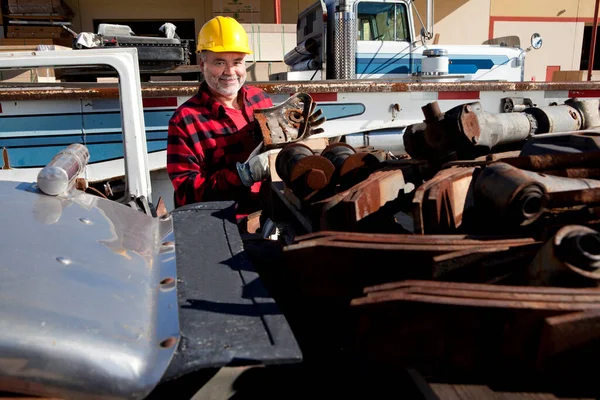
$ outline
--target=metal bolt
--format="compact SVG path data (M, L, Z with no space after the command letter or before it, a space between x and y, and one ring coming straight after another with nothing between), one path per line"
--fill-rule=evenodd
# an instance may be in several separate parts
M160 346L164 348L168 348L172 347L176 344L177 340L175 337L169 337L161 342L160 345Z
M160 284L163 285L173 284L175 281L175 279L171 277L169 277L162 280L161 280Z
M79 219L83 224L90 225L94 223L89 219L89 218L83 217Z
M60 256L55 259L60 263L66 265L70 265L72 262L72 260L66 257L65 257Z
M167 221L171 219L171 214L169 213L166 214L160 217L160 220L165 221Z

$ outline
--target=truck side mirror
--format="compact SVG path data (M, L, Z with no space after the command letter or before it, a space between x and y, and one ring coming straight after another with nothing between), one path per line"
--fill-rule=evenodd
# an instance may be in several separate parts
M531 42L531 47L536 50L541 48L543 43L543 41L542 37L539 33L535 33L533 34L532 34L530 42Z

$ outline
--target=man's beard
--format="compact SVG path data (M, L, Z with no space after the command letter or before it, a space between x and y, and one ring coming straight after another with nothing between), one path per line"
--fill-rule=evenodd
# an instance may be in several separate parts
M207 80L209 87L216 92L224 96L230 97L231 96L236 95L245 82L245 77L236 77L231 81L235 81L237 83L234 85L223 85L218 77L210 77Z

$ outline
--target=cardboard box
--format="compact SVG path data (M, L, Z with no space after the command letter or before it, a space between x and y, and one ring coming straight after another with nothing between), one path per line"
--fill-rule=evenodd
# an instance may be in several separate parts
M212 15L216 16L220 15L222 16L231 17L235 19L239 22L242 23L256 23L260 22L260 14L258 13L237 13L239 12L231 13L222 12L220 13L215 13Z
M260 13L260 0L213 0L213 13L255 13Z
M10 25L7 29L6 37L9 38L59 38L63 35L68 34L62 27L58 26L20 26Z
M40 16L42 15L51 16L73 17L73 12L69 6L65 4L62 0L8 0L7 8L10 15L35 15Z
M0 81L5 82L24 82L28 83L37 81L35 74L33 70L0 70Z
M39 38L5 38L0 40L0 46L6 46L39 45L41 44L50 45L54 44L53 39Z
M561 70L559 71L554 71L552 77L552 81L559 82L579 82L587 80L587 71L579 70ZM594 76L594 70L592 74Z

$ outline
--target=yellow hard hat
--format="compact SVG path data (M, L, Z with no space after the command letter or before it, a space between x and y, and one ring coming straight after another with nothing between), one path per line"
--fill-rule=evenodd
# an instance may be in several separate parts
M245 29L233 18L229 17L217 16L205 23L198 34L197 53L206 50L216 52L239 52L248 54L252 54L248 44L248 38Z

